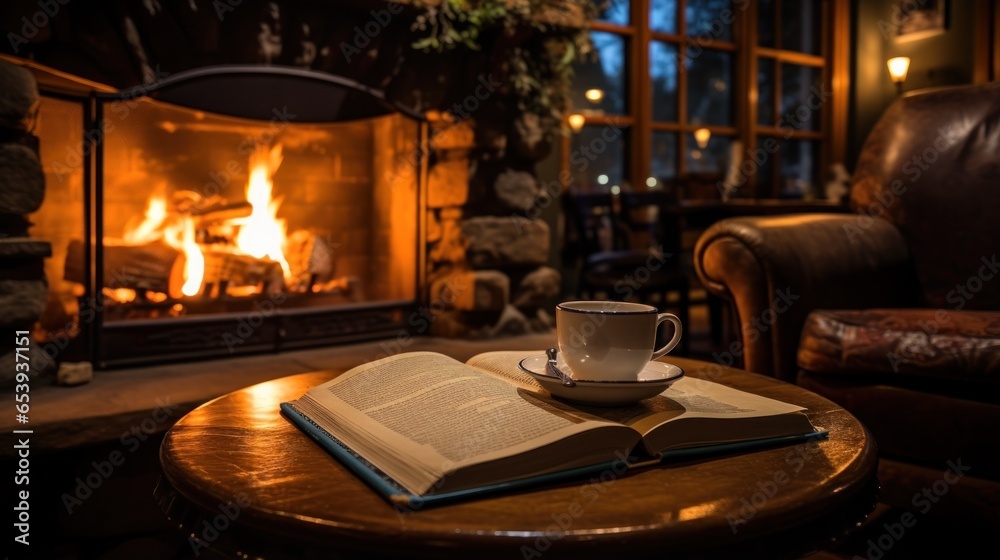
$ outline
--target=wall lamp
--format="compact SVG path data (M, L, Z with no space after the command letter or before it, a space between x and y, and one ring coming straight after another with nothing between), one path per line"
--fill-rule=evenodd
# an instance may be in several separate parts
M910 57L895 57L888 59L887 64L888 69L892 82L895 83L899 93L902 93L902 87L907 75L910 64Z

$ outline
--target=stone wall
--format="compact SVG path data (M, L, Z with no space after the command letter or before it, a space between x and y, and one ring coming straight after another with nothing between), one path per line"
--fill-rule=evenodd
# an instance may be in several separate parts
M524 212L535 204L540 190L532 166L551 151L551 141L538 126L538 119L529 116L512 114L509 120L493 119L478 121L472 117L460 121L452 114L433 112L431 116L431 155L428 175L427 246L429 301L432 310L442 310L433 323L432 332L441 336L475 338L551 330L554 322L548 305L560 290L560 274L548 265L550 249L549 227L545 221L524 219ZM479 110L496 115L504 103L494 101ZM505 129L497 124L514 123Z
M40 354L37 340L24 345L15 343L15 331L32 331L45 310L49 293L43 260L51 255L51 244L28 237L29 222L26 215L36 212L44 200L45 178L36 150L37 138L29 132L33 113L38 103L37 87L29 71L0 60L0 329L6 334L0 346L0 383L6 388L14 384L18 364L26 364L32 379L53 373L53 363ZM17 347L26 348L19 359Z

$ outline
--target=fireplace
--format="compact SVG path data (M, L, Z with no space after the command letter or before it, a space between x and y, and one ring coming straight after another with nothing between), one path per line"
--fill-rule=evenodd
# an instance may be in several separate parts
M423 289L422 235L424 158L427 129L419 115L383 101L378 92L331 75L304 71L230 66L182 73L145 88L114 92L40 74L41 99L36 127L46 179L45 203L33 217L32 236L52 243L52 256L45 264L51 294L40 326L46 339L71 341L67 356L105 367L269 351L386 336L405 332ZM299 96L282 95L292 81Z
M478 37L476 49L464 44L430 46L438 28L423 24L440 14L434 7L408 2L245 2L220 12L213 3L180 1L146 3L111 0L99 3L68 3L36 35L0 46L0 169L0 180L18 192L0 191L0 305L6 328L31 331L38 373L68 384L88 379L89 369L215 357L388 337L385 352L400 351L418 334L473 339L549 331L554 326L551 311L562 289L559 258L551 249L560 239L560 175L555 169L554 151L566 105L567 53L585 51L586 2L546 3L511 12ZM6 9L1 16L16 24L24 14ZM41 90L42 96L33 129L28 122ZM12 349L0 349L0 362L13 360Z

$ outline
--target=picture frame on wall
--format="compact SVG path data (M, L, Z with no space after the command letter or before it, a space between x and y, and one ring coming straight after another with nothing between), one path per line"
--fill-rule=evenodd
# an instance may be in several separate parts
M948 16L949 0L909 0L893 5L893 21L897 22L895 38L897 42L907 42L941 34L946 31L948 23Z

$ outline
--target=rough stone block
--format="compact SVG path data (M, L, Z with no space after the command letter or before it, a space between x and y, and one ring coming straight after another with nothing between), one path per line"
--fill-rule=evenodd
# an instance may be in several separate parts
M52 253L51 244L48 242L25 237L12 237L10 238L0 239L0 259L7 257L22 258L28 257L43 258L50 257Z
M431 290L431 300L434 305L452 309L475 311L502 310L508 304L510 291L510 282L506 274L495 270L478 270L476 271L460 271L449 274L432 283Z
M508 143L507 136L502 129L492 128L477 130L476 137L476 143L484 159L491 159L498 160L505 157Z
M462 306L462 299L471 300L470 294L473 290L474 281L471 275L471 271L453 271L439 277L431 282L429 295L432 308L451 309L469 308L469 305Z
M15 129L23 129L25 125L25 118L38 100L38 91L33 75L27 68L0 60L0 127Z
M463 212L461 208L455 207L449 207L440 209L440 216L442 221L456 221L461 219Z
M462 233L462 229L458 222L454 220L443 220L441 224L441 240L429 244L428 259L433 263L459 263L464 262L466 250L465 241Z
M468 199L469 183L469 162L465 159L439 160L430 170L428 181L428 208L439 208L449 206L460 206L466 203Z
M21 214L33 213L39 209L43 201L45 193L45 179L41 164L36 154L29 148L20 144L8 143L0 145L0 213Z
M478 158L499 160L506 157L508 141L508 131L511 126L512 119L510 107L501 102L494 106L479 112L475 129L475 140Z
M440 240L442 236L442 228L441 223L434 210L428 210L426 213L427 224L426 233L426 241L429 243L435 242Z
M435 127L431 134L430 141L431 147L435 150L444 150L471 149L475 144L475 132L473 124L470 119L458 122L459 123L447 124L443 123Z
M59 365L56 381L58 385L69 386L81 385L90 382L93 378L93 370L91 362L64 362Z
M494 189L499 199L505 204L518 210L527 210L534 205L539 192L538 183L536 179L531 173L507 169L498 176L494 184Z
M433 316L433 320L430 324L430 335L453 339L458 338L471 338L469 328L465 321L464 312L457 310L442 310Z
M518 287L513 298L512 305L522 309L531 309L540 308L547 305L549 301L560 293L561 277L560 273L551 267L543 266L525 276Z
M544 309L537 309L535 316L529 319L530 332L541 333L549 332L555 328L555 318Z
M508 304L510 295L510 282L508 276L500 271L492 270L478 270L473 273L474 277L473 310L501 310Z
M546 132L541 119L537 114L525 113L518 116L514 121L510 136L510 143L515 153L519 156L530 161L539 161L548 156L552 148L552 139Z
M45 309L48 298L48 282L44 278L36 280L16 280L12 279L0 280L0 328L6 329L21 325L32 325L41 317Z
M477 268L490 268L508 265L542 265L548 262L550 248L549 227L543 220L530 220L520 217L485 216L466 219L461 222L461 230L467 245L466 256L468 263Z
M508 305L504 309L498 321L492 328L489 333L491 337L500 336L512 336L525 334L529 332L530 328L530 324L528 318L514 306Z

